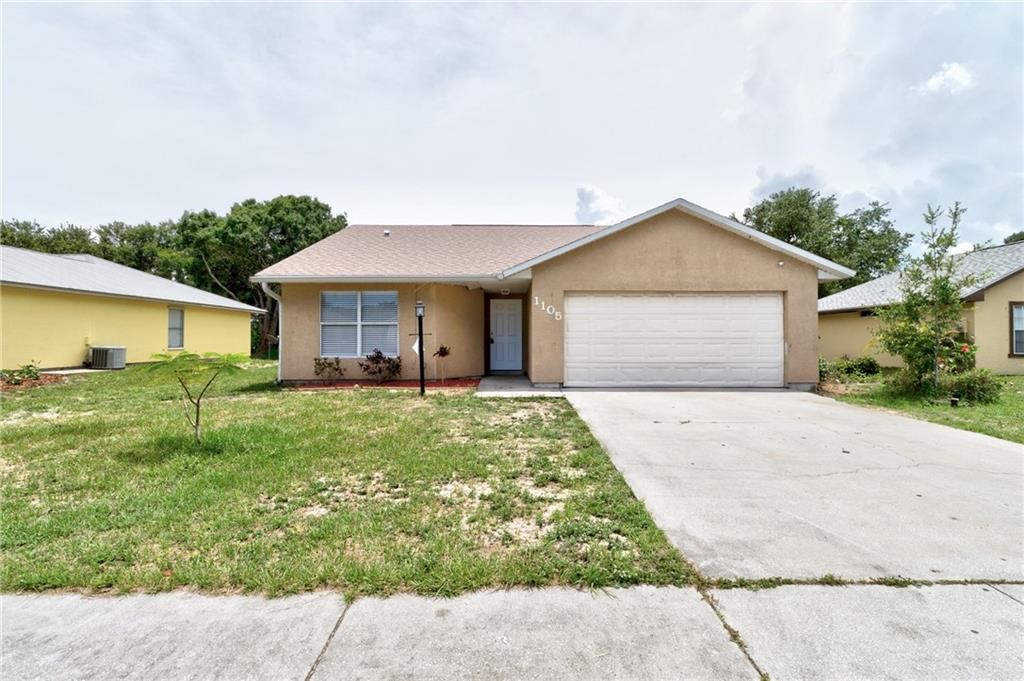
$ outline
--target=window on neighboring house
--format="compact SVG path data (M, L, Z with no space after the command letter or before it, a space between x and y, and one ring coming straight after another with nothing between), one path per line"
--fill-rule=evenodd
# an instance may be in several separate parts
M182 349L184 346L184 309L169 308L168 313L168 349Z
M378 349L387 356L399 355L398 338L398 294L394 291L323 291L320 298L320 356L353 358L367 355Z
M1011 355L1019 355L1024 356L1024 302L1012 302L1010 306L1011 338Z

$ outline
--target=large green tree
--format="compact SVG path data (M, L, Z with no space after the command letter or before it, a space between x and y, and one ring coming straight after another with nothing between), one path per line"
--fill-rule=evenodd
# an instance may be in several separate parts
M225 216L206 211L184 214L178 224L179 237L186 246L190 261L189 273L198 286L265 309L268 313L260 317L256 352L263 353L275 338L279 310L276 301L265 293L260 286L249 282L250 276L278 261L344 228L348 224L344 215L334 215L329 205L309 196L282 195L267 201L247 200L234 204Z
M275 300L249 281L249 276L345 227L347 223L344 215L334 215L329 205L309 196L282 195L266 201L250 199L237 203L223 216L208 210L184 213L178 221L134 224L111 222L92 229L70 225L48 228L34 221L0 220L0 243L50 253L83 253L95 255L133 268L184 283L266 309L269 313L261 316L255 327L256 352L265 352L276 331L279 311Z
M168 221L155 226L149 223L134 225L117 222L101 225L93 229L71 225L47 228L34 221L4 220L0 225L0 244L56 254L91 254L136 269L179 281L184 275L184 259L175 221Z
M1005 244L1009 244L1024 241L1024 229L1011 234L1006 237L1003 242Z
M0 225L0 244L37 251L46 251L45 245L47 240L47 230L36 221L16 220L1 220Z
M848 279L821 283L818 294L828 295L870 280L896 269L905 259L913 235L900 232L894 227L889 206L876 201L847 213L840 212L836 195L823 195L812 189L795 187L774 193L754 206L743 211L742 222L774 237L856 270L856 275Z
M178 235L177 222L165 221L155 225L148 222L136 225L116 222L101 225L93 230L96 241L95 255L138 270L185 283L190 283L186 269L188 261Z

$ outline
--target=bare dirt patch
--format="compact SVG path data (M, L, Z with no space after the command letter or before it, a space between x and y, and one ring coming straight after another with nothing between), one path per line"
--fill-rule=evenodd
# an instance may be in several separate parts
M550 423L558 419L558 405L553 402L532 402L527 404L517 406L516 410L506 413L494 413L490 420L492 425L499 426L506 426L538 420L542 423Z
M474 507L478 506L481 499L490 495L493 493L493 487L489 482L483 481L478 481L470 483L457 481L452 481L440 486L437 490L437 494L442 498L448 500L453 500L462 503L468 503Z
M331 511L327 508L318 504L316 505L310 506L298 509L295 513L302 518L319 518L327 515Z
M542 500L563 500L571 496L572 491L555 484L549 484L541 486L537 485L533 478L526 476L522 476L516 480L516 484L524 494L533 499Z
M316 493L322 498L336 502L352 503L372 500L396 503L403 503L408 501L408 492L399 484L388 481L384 473L379 470L371 474L350 474L336 480L332 480L325 477L318 478L314 487L324 487Z
M5 391L25 390L41 386L64 382L66 380L64 376L53 374L42 374L37 378L26 378L17 383L10 383L0 378L0 392Z
M62 415L60 411L56 409L51 409L41 412L34 412L18 411L9 415L0 422L0 425L9 426L24 425L36 421L50 421L59 419Z

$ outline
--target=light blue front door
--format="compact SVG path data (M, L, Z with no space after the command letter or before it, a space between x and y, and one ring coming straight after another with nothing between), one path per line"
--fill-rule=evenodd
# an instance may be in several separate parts
M522 371L522 300L517 298L495 298L490 301L490 370L495 371Z

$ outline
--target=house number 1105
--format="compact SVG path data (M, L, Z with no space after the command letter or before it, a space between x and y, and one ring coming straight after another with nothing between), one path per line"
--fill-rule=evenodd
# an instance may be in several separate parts
M562 311L556 311L555 306L547 304L538 297L540 296L534 296L534 305L538 307L547 314L553 317L557 320L562 320Z

